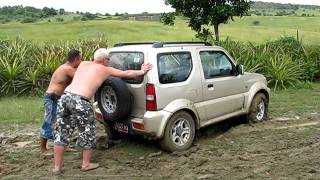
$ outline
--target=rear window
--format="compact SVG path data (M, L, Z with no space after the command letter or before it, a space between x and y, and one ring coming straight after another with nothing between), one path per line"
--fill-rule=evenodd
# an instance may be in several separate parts
M109 66L112 67L122 70L140 70L142 65L144 62L144 54L141 52L112 52L109 54L110 58ZM142 76L131 79L122 79L128 83L134 84L138 84L142 83L143 79L143 76Z
M192 68L192 62L191 53L189 52L174 52L170 53L163 53L158 55L158 64L159 80L161 84L175 83L182 82L187 80L191 72Z

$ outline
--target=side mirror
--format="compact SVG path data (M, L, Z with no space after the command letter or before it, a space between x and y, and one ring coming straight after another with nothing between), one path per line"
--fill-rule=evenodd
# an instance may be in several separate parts
M236 65L236 74L239 75L243 75L244 73L244 66L240 64Z

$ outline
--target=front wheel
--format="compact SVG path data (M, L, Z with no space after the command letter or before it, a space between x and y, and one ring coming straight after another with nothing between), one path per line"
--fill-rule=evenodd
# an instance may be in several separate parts
M187 149L190 148L193 142L195 135L195 124L193 119L192 116L188 113L184 111L180 111L180 112L175 113L169 120L165 129L164 135L162 139L160 140L160 144L162 148L163 149L170 152L178 151L182 151Z
M251 106L250 104L249 115L248 113L247 118L249 122L250 123L255 123L263 121L267 119L268 111L268 101L267 97L263 94L261 93L257 93L259 94L256 94L252 101Z

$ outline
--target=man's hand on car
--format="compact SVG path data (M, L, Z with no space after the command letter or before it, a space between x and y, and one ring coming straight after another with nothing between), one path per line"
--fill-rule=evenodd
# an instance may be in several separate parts
M144 75L150 70L152 69L152 65L149 63L145 64L144 63L141 67L142 72L143 70Z

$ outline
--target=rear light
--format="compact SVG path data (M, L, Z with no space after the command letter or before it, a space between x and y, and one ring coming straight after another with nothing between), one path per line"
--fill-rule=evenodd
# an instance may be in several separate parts
M147 84L146 87L146 110L149 111L156 111L157 109L156 95L154 85L152 84Z
M95 112L96 121L97 120L102 121L103 119L103 117L101 113Z
M134 129L144 130L144 124L135 122L133 122L132 125Z

